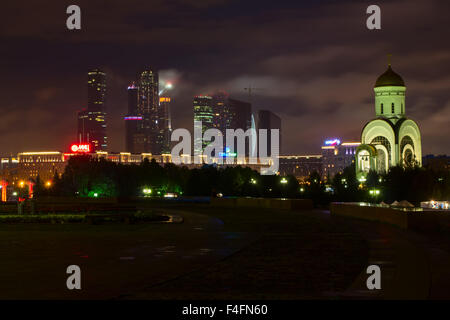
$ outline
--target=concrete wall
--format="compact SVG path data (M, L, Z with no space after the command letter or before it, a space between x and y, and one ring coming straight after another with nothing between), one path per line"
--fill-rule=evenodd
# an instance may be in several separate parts
M406 212L384 207L361 206L356 203L332 203L330 206L330 212L337 215L346 216L368 220L373 221L383 222L395 225L401 228L406 229L408 224Z
M266 198L211 198L210 205L214 207L242 208L248 207L259 208L275 209L296 210L305 210L313 208L313 204L312 200L308 199L288 199Z
M330 206L330 210L331 214L351 217L373 221L387 223L397 226L404 229L408 229L423 232L433 232L441 230L450 230L450 212L433 210L415 211L405 211L394 209L388 207L366 206L361 206L357 203L332 203Z

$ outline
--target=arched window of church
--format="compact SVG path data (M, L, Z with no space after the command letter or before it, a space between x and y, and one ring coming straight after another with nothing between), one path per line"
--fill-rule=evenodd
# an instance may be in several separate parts
M381 105L381 114L383 114L383 107L384 107L382 102Z
M394 104L393 102L391 106L392 107L392 111L390 112L395 113L395 109Z

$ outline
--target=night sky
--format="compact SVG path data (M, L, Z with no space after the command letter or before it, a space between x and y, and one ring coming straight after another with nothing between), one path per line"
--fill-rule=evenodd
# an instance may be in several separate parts
M148 68L160 71L160 78L174 82L176 88L171 91L173 128L182 127L192 129L193 115L192 99L194 95L211 93L218 89L226 90L236 99L249 99L243 88L250 86L261 88L253 96L253 110L268 109L282 117L284 154L319 154L322 141L329 137L339 137L345 140L359 140L363 125L375 116L373 88L376 78L387 69L387 54L392 53L392 68L404 78L407 87L406 114L418 122L422 132L423 154L439 154L450 153L450 2L418 0L394 1L279 1L215 0L81 1L9 1L1 3L0 34L0 155L6 155L24 151L68 150L68 145L76 139L76 113L87 106L87 69L97 67L104 68L108 78L107 104L110 151L124 151L124 122L122 118L127 109L127 84L136 79L139 71ZM69 31L66 27L66 7L71 4L78 4L82 11L82 31ZM371 31L366 28L366 7L371 4L380 5L382 13L382 30Z

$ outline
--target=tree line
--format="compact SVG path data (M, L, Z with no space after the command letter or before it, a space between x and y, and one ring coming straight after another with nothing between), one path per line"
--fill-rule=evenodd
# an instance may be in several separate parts
M325 205L332 201L347 201L390 202L405 200L417 205L422 201L448 199L450 195L450 174L448 170L438 171L426 168L413 167L409 168L393 167L385 174L379 174L374 171L368 173L366 181L357 181L354 165L348 167L330 179L325 179L317 172L313 172L305 181L300 182L293 176L261 175L256 171L246 167L237 166L229 167L217 167L213 165L205 165L201 168L191 169L169 163L162 166L153 160L145 160L138 164L122 164L100 159L95 159L88 156L77 156L70 159L62 175L55 174L50 188L46 187L38 177L35 182L34 196L116 197L161 196L167 193L175 193L185 196L215 196L219 194L226 196L276 197L295 198L310 198L317 204Z

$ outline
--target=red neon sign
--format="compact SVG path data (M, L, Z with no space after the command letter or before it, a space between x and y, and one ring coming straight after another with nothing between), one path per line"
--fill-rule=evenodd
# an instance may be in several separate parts
M70 148L72 152L77 153L89 153L91 150L90 144L72 144Z

